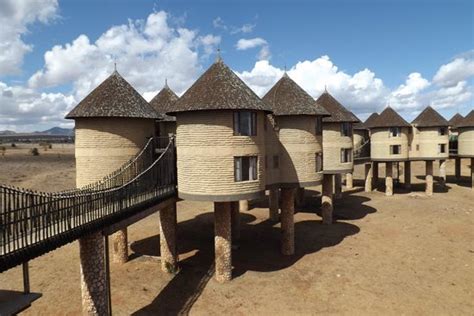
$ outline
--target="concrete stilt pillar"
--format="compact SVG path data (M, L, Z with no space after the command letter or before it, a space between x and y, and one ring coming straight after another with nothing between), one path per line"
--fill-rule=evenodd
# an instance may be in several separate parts
M279 189L271 189L269 192L269 216L272 221L278 221L279 217Z
M231 202L231 224L232 240L235 244L240 238L240 228L241 222L239 204L238 202Z
M386 196L392 196L393 194L393 163L391 162L386 162L386 177L385 182L386 186L386 190L385 192Z
M323 224L331 224L333 219L333 175L329 174L324 174L323 178L322 191L322 212Z
M474 189L474 158L471 158L470 164L471 172L471 188Z
M215 277L218 282L222 283L231 280L232 276L232 259L231 244L232 240L231 233L231 202L214 202L215 230Z
M396 183L399 183L400 179L400 167L399 162L396 162L395 168L396 170Z
M372 163L366 163L365 166L365 192L371 192L372 190L372 185L373 181L372 176L373 178L372 171Z
M163 272L172 273L176 273L178 270L178 257L176 243L177 228L177 224L176 203L175 203L159 211L160 219L160 242L161 264L161 268Z
M305 189L303 188L297 188L296 190L295 201L295 205L299 207L303 206L304 204L304 199Z
M404 183L405 189L410 190L411 188L411 162L409 161L405 161L404 164Z
M339 199L342 198L342 175L340 174L335 174L334 177L334 197L335 199Z
M446 160L440 160L439 163L439 170L440 184L443 186L447 185L446 184Z
M84 315L107 315L108 311L108 291L106 277L104 254L104 239L101 233L97 232L83 237L79 239L79 244L81 269L82 310Z
M373 176L373 184L372 186L374 190L377 190L378 185L379 171L378 173L379 169L378 162L373 162L372 170Z
M239 202L239 206L240 212L247 212L249 209L249 201L247 200L240 200Z
M347 173L346 176L346 188L348 189L352 189L353 187L353 174L351 173Z
M127 228L124 228L115 233L111 236L112 238L112 244L113 248L112 255L112 261L115 263L126 263L128 260L128 243Z
M426 195L431 196L433 193L433 161L426 161L426 186L425 191Z
M456 180L459 180L461 176L461 158L455 158L455 174Z
M281 249L282 254L287 255L293 255L295 247L294 242L294 205L295 193L296 189L286 188L281 188L281 228L282 232Z

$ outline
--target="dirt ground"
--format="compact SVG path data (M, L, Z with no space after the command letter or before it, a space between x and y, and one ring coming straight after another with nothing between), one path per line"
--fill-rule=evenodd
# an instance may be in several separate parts
M213 223L212 204L184 201L178 203L180 272L173 277L160 272L159 241L158 215L153 215L129 228L130 260L127 264L111 264L111 275L113 311L116 315L146 315L188 313L195 315L301 314L390 315L474 315L474 192L469 185L468 160L462 163L465 183L454 184L449 176L446 190L435 184L435 194L431 198L424 195L423 178L424 164L415 162L412 168L413 192L408 192L396 187L394 197L385 197L381 178L379 192L365 193L360 186L344 192L342 200L336 201L335 224L328 226L322 225L319 210L319 186L306 190L306 205L295 214L296 255L286 257L280 254L280 235L279 224L268 221L268 209L261 203L242 215L241 239L233 253L234 279L226 284L219 284L213 278ZM43 293L43 297L25 311L24 315L76 315L81 313L81 303L78 244L75 242L30 262L31 290ZM72 148L63 148L58 159L54 149L35 158L19 151L0 158L0 182L44 190L55 190L74 186L74 164ZM17 267L0 275L0 289L20 289L22 285L21 269ZM361 184L363 166L356 166L355 184ZM448 161L448 175L454 174L454 162ZM385 175L380 167L380 176Z

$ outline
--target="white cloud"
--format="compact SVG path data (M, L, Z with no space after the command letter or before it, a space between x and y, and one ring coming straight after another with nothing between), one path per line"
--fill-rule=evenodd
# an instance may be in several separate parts
M447 64L441 66L433 78L434 83L444 87L456 85L458 82L463 81L473 76L474 76L474 59L472 55L465 58L457 58Z
M215 36L211 34L207 34L209 35L199 37L199 41L203 46L204 52L204 56L202 57L207 57L216 51L216 47L220 44L221 40L221 36Z
M23 41L22 36L28 32L28 26L36 22L47 23L56 17L58 6L57 0L1 0L0 5L0 76L5 75L17 74L21 71L24 55L31 51L33 47Z
M250 39L239 39L235 46L237 50L246 50L254 48L260 47L260 50L257 56L258 60L266 60L270 59L271 55L268 43L265 39L258 37Z
M231 34L246 33L251 33L256 26L256 24L252 24L249 23L245 24L240 27L232 27Z
M218 17L213 20L213 24L214 28L220 29L227 30L228 28L221 17Z

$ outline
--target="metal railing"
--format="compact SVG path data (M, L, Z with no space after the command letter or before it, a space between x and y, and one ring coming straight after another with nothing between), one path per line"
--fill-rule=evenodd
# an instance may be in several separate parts
M176 194L176 171L175 153L172 138L165 149L157 156L155 149L154 140L150 140L141 152L133 159L117 171L91 186L79 189L61 192L47 193L0 185L0 272L40 255L74 240L85 234L89 233L121 220Z

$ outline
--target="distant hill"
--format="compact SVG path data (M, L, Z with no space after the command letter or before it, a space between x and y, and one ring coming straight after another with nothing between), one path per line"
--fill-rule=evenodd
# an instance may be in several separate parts
M37 134L44 135L49 135L70 136L74 136L74 130L72 129L62 128L58 127L54 127L44 131L40 131L25 133L17 133L13 131L7 130L0 131L0 136L21 135L33 135Z
M40 134L53 135L62 135L73 136L74 134L74 130L72 129L62 128L58 127L54 127L47 130L40 132L36 132Z

